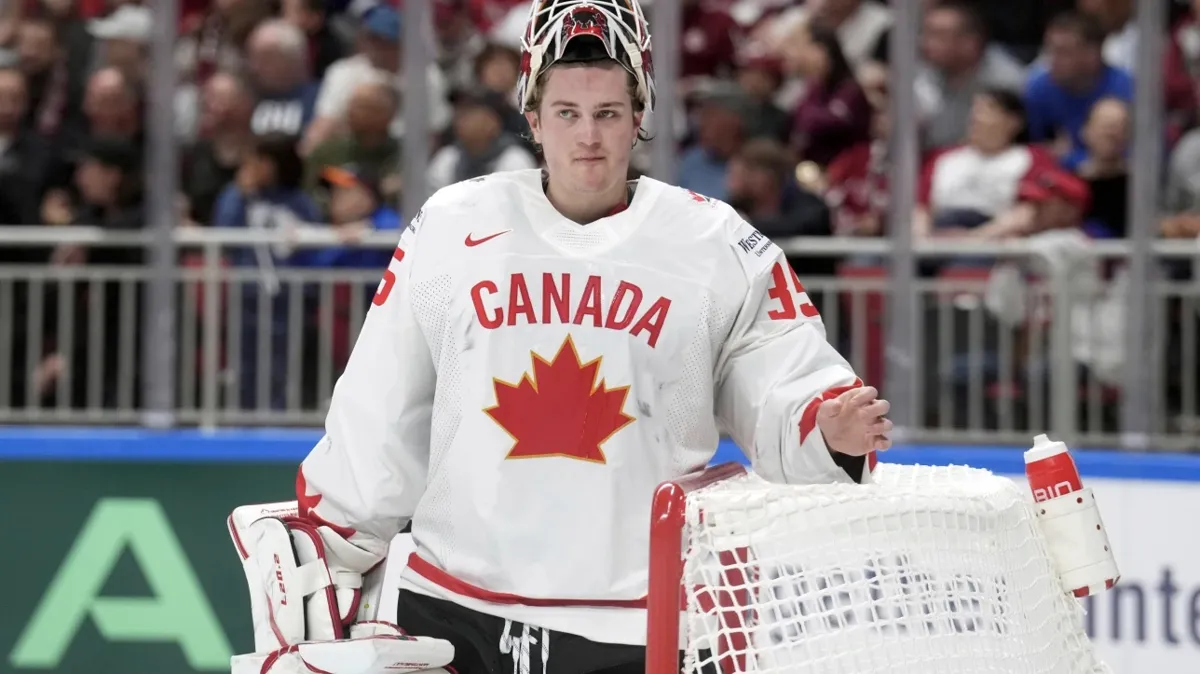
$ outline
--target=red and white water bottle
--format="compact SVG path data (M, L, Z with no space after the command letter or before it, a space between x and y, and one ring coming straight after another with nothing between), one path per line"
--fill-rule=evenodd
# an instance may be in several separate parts
M1025 452L1025 470L1035 502L1042 502L1066 494L1081 491L1083 487L1079 472L1065 444L1061 442L1051 442L1046 434L1036 436L1034 447Z
M1113 587L1119 578L1119 571L1092 490L1084 487L1078 470L1064 443L1051 441L1044 433L1036 437L1034 446L1024 453L1026 474L1035 503L1038 522L1044 534L1053 559L1065 584L1076 597L1084 597Z

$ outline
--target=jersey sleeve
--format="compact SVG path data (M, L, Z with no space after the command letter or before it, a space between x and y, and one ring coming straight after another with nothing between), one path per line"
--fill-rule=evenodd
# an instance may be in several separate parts
M435 372L430 351L414 313L410 291L412 270L418 253L417 230L423 215L419 214L404 232L378 287L346 367L335 386L325 424L325 434L302 463L297 480L297 496L301 516L334 529L353 544L383 558L393 537L407 525L425 488L428 465L431 416L435 385Z
M719 352L716 373L716 415L720 425L749 457L755 471L770 481L802 484L868 481L870 476L867 459L831 453L816 425L816 413L822 403L863 384L846 360L828 343L822 319L781 250L753 227L738 219L731 244L747 280L747 290L732 330Z

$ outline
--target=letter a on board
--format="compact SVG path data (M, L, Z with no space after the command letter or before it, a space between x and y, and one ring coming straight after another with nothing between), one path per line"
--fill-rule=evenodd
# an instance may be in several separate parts
M91 617L98 631L107 641L177 643L191 668L203 671L228 671L231 647L159 503L152 499L125 499L111 498L98 501L8 658L14 668L56 668L69 648L85 618ZM103 597L99 595L126 547L131 552L153 594L146 597Z

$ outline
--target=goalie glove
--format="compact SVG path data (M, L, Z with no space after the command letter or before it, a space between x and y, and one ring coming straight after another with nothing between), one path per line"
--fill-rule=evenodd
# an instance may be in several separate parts
M283 503L243 506L235 509L228 519L230 533L239 554L250 590L256 652L267 652L303 641L326 641L347 637L347 627L358 617L360 606L375 604L370 596L363 602L364 576L382 563L382 558L353 545L326 526L319 526L298 517L295 501Z
M242 563L250 594L256 652L232 658L232 674L307 674L316 670L333 674L373 674L435 670L453 660L453 646L445 640L408 636L397 626L375 620L382 588L384 558L351 544L331 528L300 518L295 502L241 506L233 511L226 522Z

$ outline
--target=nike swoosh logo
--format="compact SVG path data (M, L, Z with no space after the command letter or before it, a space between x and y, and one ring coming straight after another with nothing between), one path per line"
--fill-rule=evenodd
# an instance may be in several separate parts
M478 239L474 238L472 234L467 235L464 242L467 247L472 247L477 246L512 231L511 229L507 230L504 230Z

